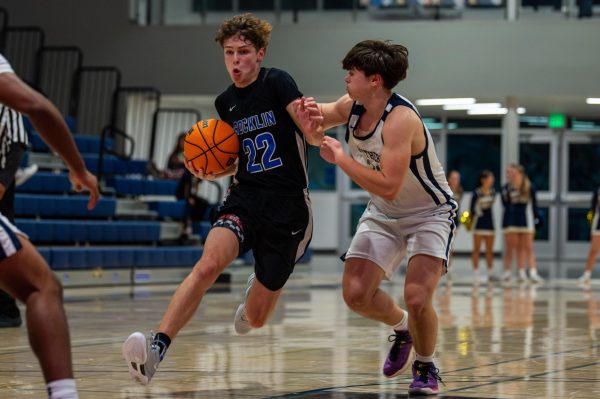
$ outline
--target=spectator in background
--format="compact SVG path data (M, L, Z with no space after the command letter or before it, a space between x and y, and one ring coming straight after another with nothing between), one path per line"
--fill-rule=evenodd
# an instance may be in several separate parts
M506 174L507 182L502 189L502 200L504 207L503 225L506 249L505 255L503 280L507 282L511 280L512 256L516 253L518 270L518 282L527 282L527 275L525 269L527 263L529 267L529 278L534 282L542 282L543 280L537 272L534 248L535 227L540 221L537 205L536 191L525 172L522 165L512 164L507 167Z
M492 211L495 198L494 181L494 176L492 172L488 170L481 171L478 181L478 185L474 191L471 200L470 211L472 219L473 233L473 244L472 261L474 272L474 277L476 282L485 282L489 280L496 280L493 271L493 255L494 233L494 223ZM482 241L484 241L488 275L479 275L478 269L480 250Z
M177 199L186 201L186 214L184 219L183 232L180 240L184 241L191 235L192 223L203 220L206 210L209 206L209 202L198 194L200 185L202 181L191 174L185 167L185 159L183 154L186 132L183 132L178 135L176 143L168 158L167 167L163 173L170 178L178 178L179 182L177 186L175 195Z
M176 143L168 158L166 171L165 169L164 173L166 178L177 179L181 179L184 175L186 171L185 165L185 161L183 153L184 145L186 134L187 133L183 132L178 135Z
M169 155L166 167L164 170L160 170L152 160L148 162L148 172L154 177L160 179L170 179L175 180L180 179L184 175L185 167L183 153L183 149L186 133L182 132L177 136L177 140L175 146Z
M580 282L584 284L589 284L591 279L591 275L596 259L597 255L600 250L600 214L599 210L600 206L600 186L594 192L592 197L591 208L587 215L591 225L591 239L589 251L584 273L579 279Z

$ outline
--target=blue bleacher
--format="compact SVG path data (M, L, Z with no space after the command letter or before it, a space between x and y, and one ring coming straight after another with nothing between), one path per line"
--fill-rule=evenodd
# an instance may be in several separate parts
M91 153L98 153L100 149L100 137L98 136L72 135L77 147L82 154ZM49 147L37 132L29 132L29 139L32 150L36 152L49 152L50 148ZM114 140L107 138L104 146L108 149L112 148Z
M117 195L155 195L174 196L177 188L178 182L177 180L158 180L138 179L119 176L115 176L107 180L107 186L114 188Z
M93 210L87 210L88 196L63 196L19 193L15 195L15 214L18 216L39 216L62 217L111 217L115 215L116 207L116 200L113 198L101 198Z
M39 251L44 253L47 260L53 270L83 270L97 268L111 269L118 268L128 268L133 265L138 268L192 267L203 252L199 247L164 246L166 247L46 247L42 247Z
M152 210L157 211L161 218L169 218L177 220L183 219L186 213L186 202L183 200L179 200L177 201L154 201L148 202L148 207Z
M72 186L67 173L38 172L24 183L16 188L16 192L35 193L67 193L72 191Z
M33 242L54 242L58 243L73 242L87 242L92 243L115 242L155 242L160 240L161 225L159 221L114 221L92 220L50 220L16 219L16 226L29 236Z

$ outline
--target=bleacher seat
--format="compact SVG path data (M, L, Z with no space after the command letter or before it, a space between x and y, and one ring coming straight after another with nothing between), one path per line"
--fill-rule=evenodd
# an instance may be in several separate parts
M147 175L147 161L143 160L124 160L112 155L105 154L103 157L103 173L110 174L120 174L125 175L130 174L143 175ZM93 173L97 173L98 167L98 154L83 154L83 158L87 168Z
M82 270L96 268L128 268L134 266L138 268L161 268L193 266L203 252L199 247L193 246L185 247L65 247L41 247L39 251L44 253L46 259L53 270Z
M183 200L179 200L177 201L154 201L148 202L148 207L152 210L157 211L161 218L169 218L177 220L183 219L186 213L186 202Z
M93 136L79 135L75 134L73 137L77 147L82 154L92 153L98 153L100 150L100 136ZM29 137L31 148L33 151L40 152L49 152L50 148L49 147L37 132L30 132ZM113 147L113 139L107 138L105 142L105 148L110 149Z
M120 176L116 176L107 180L107 185L114 188L117 195L130 195L134 196L139 195L155 195L174 196L178 184L178 180L159 180L137 179Z
M23 184L15 189L17 192L36 193L67 193L72 191L72 186L67 173L38 172L30 178Z
M20 216L73 217L110 217L115 215L116 205L116 200L112 198L101 198L93 210L87 210L88 196L62 196L19 193L15 195L15 215Z

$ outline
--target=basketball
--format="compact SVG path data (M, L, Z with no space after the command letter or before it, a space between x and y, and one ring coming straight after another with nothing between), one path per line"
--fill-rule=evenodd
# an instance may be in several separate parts
M196 169L201 169L206 174L214 174L219 173L226 169L234 163L238 156L239 144L238 138L232 127L227 123L221 120L215 119L207 119L195 123L186 135L184 143L184 156L187 161L191 161Z

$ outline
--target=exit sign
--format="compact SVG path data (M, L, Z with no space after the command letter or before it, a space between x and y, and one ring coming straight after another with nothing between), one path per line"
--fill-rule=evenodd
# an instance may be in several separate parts
M548 120L548 127L554 129L562 129L566 127L566 118L564 114L558 113L554 113L549 115Z

